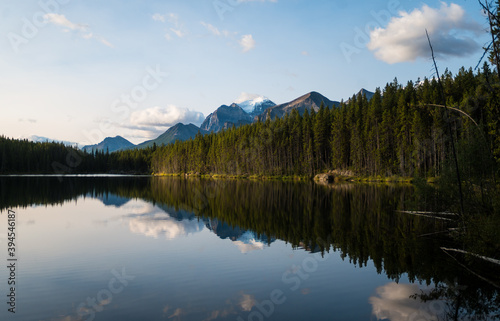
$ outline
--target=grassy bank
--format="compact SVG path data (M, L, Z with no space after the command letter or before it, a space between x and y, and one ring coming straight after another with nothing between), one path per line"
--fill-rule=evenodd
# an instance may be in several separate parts
M271 180L294 181L313 181L329 184L352 182L353 183L387 183L410 184L414 183L415 178L411 177L391 176L386 177L382 176L341 175L339 175L328 173L319 174L313 177L309 176L289 175L254 175L244 174L240 175L218 174L183 173L153 173L153 176L162 177L178 177L195 178L218 179L236 179L259 180ZM427 183L434 183L437 178L428 178Z
M153 173L152 176L163 177L180 177L197 178L220 179L237 179L260 180L282 180L291 181L289 180L298 181L304 181L311 180L311 177L307 176L283 175L284 176L278 175L271 176L261 175L246 175L244 174L240 175L218 174L211 174L189 173Z
M410 184L414 183L415 179L414 177L405 177L396 175L388 176L380 176L382 175L373 176L359 175L351 171L332 170L326 173L317 174L314 178L314 180L320 182L329 184L334 183L348 182L371 183L389 183ZM435 178L429 178L427 182L432 183L435 181Z

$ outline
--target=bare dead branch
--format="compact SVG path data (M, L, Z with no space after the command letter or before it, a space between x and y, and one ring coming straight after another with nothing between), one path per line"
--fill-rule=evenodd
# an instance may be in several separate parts
M436 215L453 216L458 216L458 214L449 212L436 212L418 211L398 211L396 212L411 214L417 214L432 215Z
M454 160L458 186L459 190L461 215L463 218L464 212L464 200L462 188L462 184L458 162L457 154L453 137L454 137L450 122L447 122L451 143L453 156ZM436 73L437 75L437 79L440 90L442 101L445 107L447 119L449 119L449 110L446 104L446 98L444 92L444 88L442 84L437 65L435 58L434 52L430 38L430 37L426 28L426 34L431 51L431 55Z
M497 45L494 33L493 27L496 23L496 25L500 25L500 22L496 14L490 10L490 5L488 1L486 0L484 4L481 0L477 0L481 6L486 12L488 16L488 20L490 29L490 33L492 37L492 41L491 44L493 47L493 57L494 63L497 67L497 71L500 72L500 51Z
M452 221L453 223L454 220L447 218L436 216L431 215L421 214L417 212L401 211L397 211L399 212L416 216L431 218L439 220L450 221Z
M500 260L495 259L483 256L470 252L464 250L441 247L442 250L445 251L450 251L464 254L471 255L477 258L490 262L494 264L500 265Z
M435 104L427 104L424 106L430 106L444 108L448 108L448 109L456 111L464 115L470 119L476 126L478 128L480 128L476 121L469 115L465 112L459 109L458 108L441 105Z
M500 288L500 286L488 279L484 277L473 271L469 268L460 262L453 256L445 250L442 248L441 248L444 252L445 253L449 256L461 266L472 274L484 281L497 288Z

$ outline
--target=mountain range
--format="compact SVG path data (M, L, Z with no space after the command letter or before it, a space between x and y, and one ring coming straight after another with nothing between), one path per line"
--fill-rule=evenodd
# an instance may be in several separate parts
M26 137L22 137L19 139L26 139L28 140L36 143L37 142L43 143L50 142L61 143L65 145L66 146L74 146L78 145L78 144L74 142L64 141L58 140L40 136L32 135L33 136Z
M313 91L289 102L277 105L266 97L259 96L248 100L221 106L217 108L214 112L208 115L199 128L193 124L186 125L179 123L170 128L156 139L146 141L140 144L135 145L120 136L106 138L100 143L95 145L85 146L81 150L88 151L96 150L114 152L114 151L165 145L172 143L178 140L183 141L193 138L199 133L203 135L213 132L217 133L222 130L234 127L237 127L259 121L264 121L269 117L272 119L281 118L295 110L301 115L307 110L310 112L311 110L318 111L322 103L328 108L334 108L339 106L340 102L331 100L319 93ZM362 88L359 94L365 95L369 99L375 94Z

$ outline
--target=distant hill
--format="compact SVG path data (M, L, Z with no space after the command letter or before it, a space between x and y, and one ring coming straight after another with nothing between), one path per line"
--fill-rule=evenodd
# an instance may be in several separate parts
M112 152L126 149L134 147L135 145L121 136L114 137L108 137L104 139L101 143L94 145L88 145L81 148L82 150L87 152L98 151L107 151Z
M318 111L320 108L322 101L327 108L337 107L341 104L336 101L332 101L327 98L319 93L313 91L294 100L290 102L274 106L267 109L260 114L261 115L256 116L255 120L259 119L264 120L266 119L268 114L271 116L271 119L280 118L284 117L286 114L290 114L293 110L297 110L301 116L306 110L311 111L311 110Z
M193 124L186 125L179 123L170 128L156 139L147 141L133 147L134 148L144 148L151 147L155 144L158 146L167 145L176 141L176 140L183 141L188 140L195 137L198 132L205 134L206 132Z

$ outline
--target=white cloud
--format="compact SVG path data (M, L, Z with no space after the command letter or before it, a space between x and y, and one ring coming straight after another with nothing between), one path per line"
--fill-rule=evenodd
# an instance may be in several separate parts
M430 50L425 32L427 28L433 45L436 56L442 58L453 56L467 56L479 49L480 45L475 41L474 36L479 34L482 29L480 25L468 19L464 9L455 3L447 4L442 1L440 9L431 8L425 4L421 9L416 9L409 13L401 11L398 17L393 17L385 28L377 28L370 32L370 40L367 46L374 53L376 58L391 64L400 62L413 61L420 57L430 58Z
M251 50L255 46L255 42L251 35L246 35L242 37L238 37L238 32L233 32L226 30L221 30L212 24L201 21L200 23L205 29L209 31L210 34L218 38L224 38L229 39L231 43L235 42L237 45L242 47L244 52Z
M201 24L209 31L214 35L217 36L221 36L221 33L218 28L208 23L206 23L202 21Z
M63 29L64 32L74 31L78 33L82 38L87 40L91 39L95 39L105 45L109 47L113 48L113 45L103 37L95 34L91 32L89 26L84 24L78 24L72 22L63 15L54 13L44 14L44 18L47 23L51 23L58 26L62 27L67 29Z
M156 14L153 14L152 19L155 21L165 22L166 18L165 15L162 15L158 13L154 13Z
M267 98L263 96L255 94L248 93L246 92L242 92L239 97L235 100L234 99L234 103L239 104L248 101L258 100L262 101Z
M187 32L183 31L184 30L171 28L170 29L174 34L180 38L182 38L187 35Z
M173 105L169 105L166 107L153 107L148 109L132 112L130 119L131 125L143 126L170 127L180 122L183 123L189 123L200 124L204 119L204 115L200 112L190 110L186 108L181 108Z
M255 48L256 43L251 34L247 34L249 35L243 35L240 40L239 43L243 50L243 52L247 52Z
M100 42L105 45L111 48L114 48L114 46L108 41L104 38L100 36L96 36L95 38Z
M309 56L310 55L308 51L303 51L302 50L301 55L305 56Z
M214 26L214 25L201 21L200 24L206 28L212 35L219 37L232 38L238 35L238 32L233 32L226 30L221 30Z
M46 23L51 23L60 26L68 28L71 30L76 30L85 31L89 28L88 27L87 25L80 24L76 24L68 20L64 15L53 13L49 13L44 15L44 20L45 18Z
M179 16L177 14L173 13L168 13L166 16L167 20L171 23L176 27L179 27L180 23L179 22Z
M179 18L178 14L174 13L170 13L164 14L156 13L152 15L152 19L155 21L163 22L163 23L168 21L170 23L177 27L179 26Z
M182 38L188 35L188 31L184 27L183 23L181 23L178 14L174 13L170 13L164 14L156 13L151 16L154 21L158 21L164 23L168 22L171 26L165 34L164 37L169 41L173 39L171 33L175 34L177 37Z

